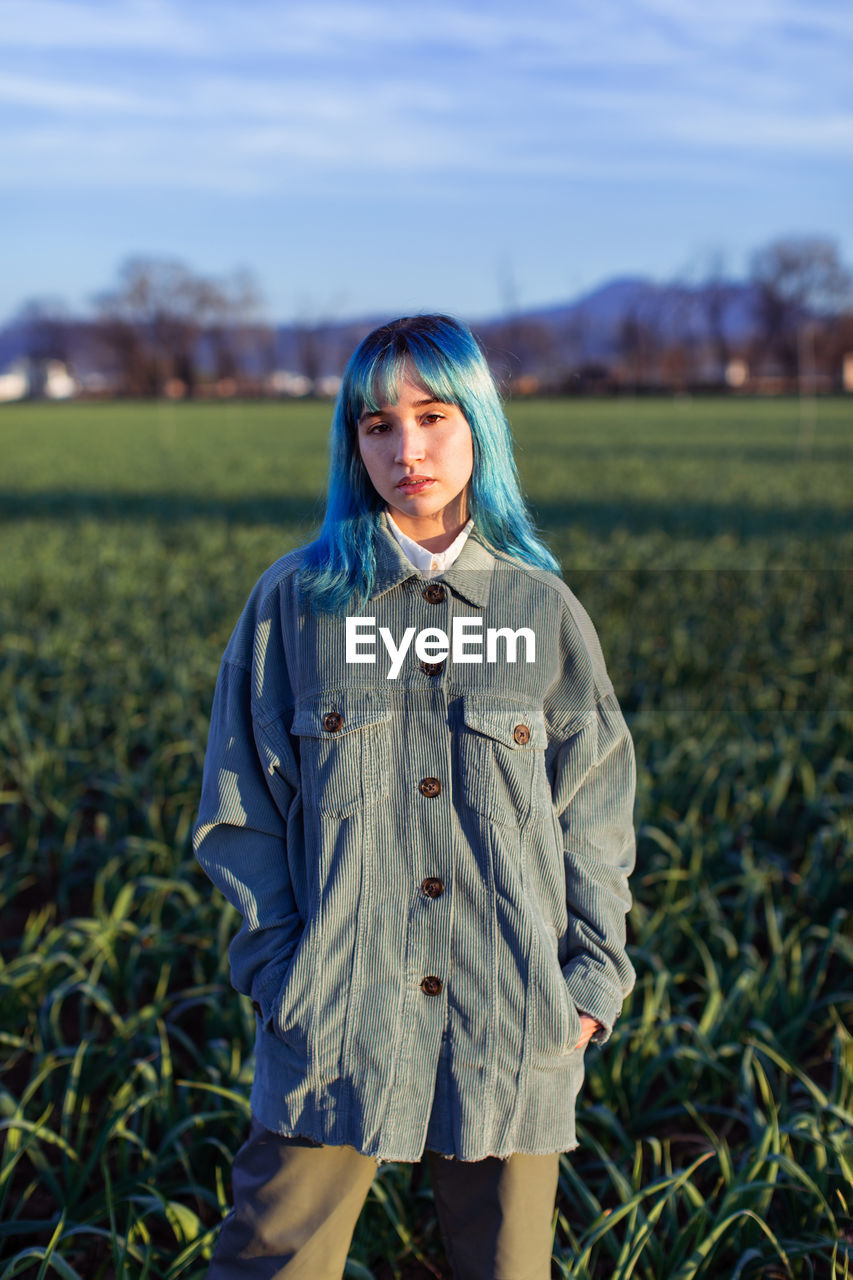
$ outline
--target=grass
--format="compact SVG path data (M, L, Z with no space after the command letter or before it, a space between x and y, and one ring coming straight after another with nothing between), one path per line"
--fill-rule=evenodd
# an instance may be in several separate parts
M523 482L571 584L595 620L637 748L639 850L629 937L639 980L608 1046L592 1053L579 1118L580 1149L563 1159L555 1227L554 1275L596 1280L853 1276L853 857L853 675L849 641L852 536L848 511L853 418L849 401L819 401L814 434L804 438L795 401L522 402L511 409ZM0 1277L80 1277L84 1280L200 1280L229 1197L229 1161L247 1126L254 1015L228 985L227 944L237 921L195 864L188 849L219 655L253 581L272 559L310 535L323 483L328 405L25 405L0 411L4 464L0 527L4 588L0 609L0 906L3 920L0 972ZM382 1166L354 1237L348 1275L383 1280L447 1275L427 1181L413 1188L408 1166Z

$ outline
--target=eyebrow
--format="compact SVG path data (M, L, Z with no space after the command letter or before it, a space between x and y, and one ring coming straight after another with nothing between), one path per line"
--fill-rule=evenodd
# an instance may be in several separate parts
M432 404L443 404L448 403L433 397L427 398L413 402L413 407L425 407ZM376 411L365 411L358 417L358 423L369 418L380 417L384 415L385 410L378 410Z

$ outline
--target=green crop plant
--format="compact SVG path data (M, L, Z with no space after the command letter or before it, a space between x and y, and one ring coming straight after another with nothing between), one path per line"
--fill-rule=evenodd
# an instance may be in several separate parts
M853 429L850 401L820 400L809 450L802 447L794 401L530 401L509 405L524 488L573 588L595 620L638 753L638 858L629 931L638 981L608 1046L588 1053L577 1150L563 1157L555 1223L553 1275L586 1280L840 1280L853 1277L853 698L849 482ZM227 946L237 921L194 863L189 846L218 659L252 582L273 559L312 534L322 509L328 404L88 404L2 406L0 695L0 1279L200 1280L229 1197L229 1162L246 1129L255 1017L228 984ZM354 1237L347 1275L356 1280L447 1276L427 1176L395 1164L382 1165Z

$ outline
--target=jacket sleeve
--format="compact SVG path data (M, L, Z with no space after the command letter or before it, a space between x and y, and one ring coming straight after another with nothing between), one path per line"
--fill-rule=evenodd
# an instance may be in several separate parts
M632 901L627 881L635 865L636 843L633 818L636 772L633 742L610 681L595 628L577 598L561 583L563 602L560 649L555 679L548 696L547 711L557 744L551 762L552 799L562 838L568 926L561 952L567 989L578 1010L597 1019L603 1026L592 1037L598 1043L606 1042L636 977L626 951L626 916Z
M279 735L274 744L252 718L252 672L227 658L222 663L214 698L198 819L192 836L195 855L207 875L242 916L242 923L229 949L232 985L252 999L265 1021L271 1019L289 963L303 928L288 870L286 816L299 782L296 760Z
M562 968L570 995L579 1010L599 1020L603 1028L592 1037L599 1044L609 1038L625 997L634 986L635 972L626 952L625 917L632 903L627 879L634 867L636 846L633 819L635 784L635 759L632 741L613 690L596 700L594 714L564 742L557 755L553 796L563 841L568 922L569 959Z

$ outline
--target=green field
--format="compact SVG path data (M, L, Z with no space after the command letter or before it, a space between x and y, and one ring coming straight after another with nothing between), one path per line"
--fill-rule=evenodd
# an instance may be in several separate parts
M554 1277L660 1280L853 1277L853 664L851 660L853 402L847 401L526 401L510 406L523 482L541 528L595 622L637 748L639 849L629 930L638 983L609 1044L589 1053L577 1151L563 1159L555 1237ZM227 1207L229 1160L245 1131L255 1016L228 984L227 945L237 919L195 865L189 849L214 683L222 650L253 581L273 559L309 537L319 517L329 405L311 403L0 406L0 612L0 956L0 1276L141 1280L203 1277L215 1227ZM426 1179L412 1191L408 1166L382 1165L354 1239L347 1275L380 1279L447 1276Z

